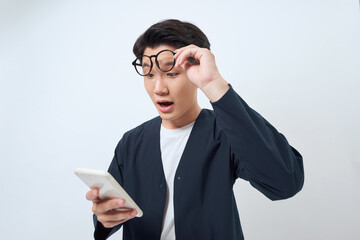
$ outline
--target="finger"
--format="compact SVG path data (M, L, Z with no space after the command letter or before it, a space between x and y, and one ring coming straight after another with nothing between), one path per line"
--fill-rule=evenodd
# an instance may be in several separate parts
M183 64L188 62L192 64L199 64L199 62L204 50L200 48L193 48L195 47L191 48L183 49L176 59L176 63L175 67L183 65Z
M176 54L174 56L175 59L178 59L179 56L183 54L183 52L190 48L198 48L197 46L193 45L190 45L183 47L175 50Z
M86 198L87 200L92 201L98 198L99 193L98 189L94 189L96 188L89 190L86 194Z
M114 210L113 210L106 212L107 213L97 215L97 219L101 222L114 222L128 220L133 218L137 215L137 211L134 209L128 209L124 211Z
M120 213L117 210L109 211L108 214L104 214L97 216L98 221L102 223L106 228L110 228L123 223L135 217L137 213L138 212L134 209L124 212ZM117 214L112 214L113 212L117 212Z
M185 50L191 48L199 48L199 47L193 44L186 46L175 50L176 54L174 56L175 58Z
M125 219L123 220L117 221L113 221L101 222L105 228L112 228L120 224L122 224L131 219Z
M122 220L122 221L106 222L102 223L104 222L101 222L104 227L107 228L112 228L127 221L128 220Z
M94 204L93 208L93 212L96 214L102 213L119 208L120 208L124 207L125 203L125 200L123 199L108 199L110 200L105 200L99 203L95 204Z

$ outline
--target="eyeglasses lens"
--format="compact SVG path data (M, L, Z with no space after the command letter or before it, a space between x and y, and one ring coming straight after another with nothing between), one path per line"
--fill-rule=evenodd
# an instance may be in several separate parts
M167 72L171 70L174 66L175 62L174 55L172 51L164 51L160 53L159 53L157 57L157 61L159 69L164 72Z
M143 76L149 74L151 70L151 61L149 57L147 56L143 56L138 58L137 57L135 64L136 69L139 74Z

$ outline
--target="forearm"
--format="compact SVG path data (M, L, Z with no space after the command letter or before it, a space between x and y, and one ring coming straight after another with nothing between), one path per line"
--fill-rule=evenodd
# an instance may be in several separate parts
M236 166L237 176L250 181L251 184L272 200L290 197L301 189L303 182L303 168L301 155L293 148L288 143L285 137L280 133L268 122L259 114L248 106L236 93L233 89L229 89L223 97L216 102L212 103L216 116L217 124L226 138L231 148L234 158L234 162Z

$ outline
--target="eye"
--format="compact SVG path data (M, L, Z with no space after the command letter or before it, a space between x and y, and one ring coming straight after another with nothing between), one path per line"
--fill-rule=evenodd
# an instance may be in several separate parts
M180 74L178 73L167 73L167 76L171 77L175 77Z
M146 76L144 77L149 78L153 78L154 76L154 74L150 73Z

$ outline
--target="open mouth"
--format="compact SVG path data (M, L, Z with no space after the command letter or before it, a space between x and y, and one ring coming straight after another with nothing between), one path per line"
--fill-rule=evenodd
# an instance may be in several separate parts
M166 101L162 102L157 102L160 106L165 107L169 106L173 104L173 102L169 102Z
M158 110L164 113L167 113L172 111L174 102L166 101L157 101L158 106Z

